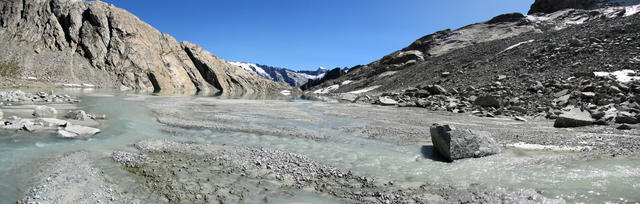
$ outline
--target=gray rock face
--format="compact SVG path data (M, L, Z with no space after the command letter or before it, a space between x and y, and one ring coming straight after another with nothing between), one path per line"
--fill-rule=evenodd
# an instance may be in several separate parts
M291 87L283 83L274 82L263 78L253 73L236 66L230 64L207 51L198 45L187 42L182 42L182 45L190 59L191 59L204 78L212 84L216 89L221 90L222 94L225 95L252 94L260 92L267 92L278 93L283 90L290 90L294 92L300 92L298 88Z
M54 117L57 115L57 111L55 108L47 106L36 106L34 109L33 116L40 117Z
M50 0L41 1L0 1L0 7L3 11L0 17L0 47L4 48L0 55L0 59L15 59L24 70L24 75L40 75L47 79L67 83L89 83L103 87L113 87L125 90L135 90L148 92L177 93L190 94L194 93L237 92L237 89L244 89L243 92L264 92L263 87L287 87L273 82L255 81L258 77L209 54L207 58L215 59L216 63L206 69L201 69L188 54L183 45L167 34L161 33L135 16L124 10L100 1ZM247 86L255 83L260 85Z
M500 153L500 149L496 142L493 140L488 132L475 131L463 129L457 129L448 125L444 125L442 126L434 126L430 128L431 139L436 150L447 159L451 161L466 158L475 158L487 156Z
M3 112L0 108L0 119L3 119Z
M556 119L554 123L554 127L559 128L570 127L574 127L587 126L591 125L595 122L590 113L580 110L580 108L575 108L570 111L566 112L562 114Z

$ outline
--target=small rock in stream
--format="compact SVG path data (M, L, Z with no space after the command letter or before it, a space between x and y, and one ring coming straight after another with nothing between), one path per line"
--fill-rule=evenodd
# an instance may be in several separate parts
M57 115L57 111L55 108L47 106L36 106L34 109L33 116L40 117L54 117Z

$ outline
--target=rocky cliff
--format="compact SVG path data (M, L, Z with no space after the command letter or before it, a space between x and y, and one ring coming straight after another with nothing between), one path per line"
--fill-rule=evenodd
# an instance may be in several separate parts
M254 74L232 65L197 46L190 43L179 43L172 36L160 32L127 11L100 1L60 0L37 0L29 1L1 0L0 5L2 12L0 19L0 47L4 48L0 55L0 60L17 61L23 69L23 76L34 76L38 79L64 83L88 83L103 87L114 87L123 90L185 94L202 93L211 93L234 94L264 92L279 92L283 90L297 90L286 85L265 80Z
M551 13L565 9L594 9L615 6L627 6L636 4L640 3L640 1L636 0L536 0L532 5L530 10L527 14L546 13Z

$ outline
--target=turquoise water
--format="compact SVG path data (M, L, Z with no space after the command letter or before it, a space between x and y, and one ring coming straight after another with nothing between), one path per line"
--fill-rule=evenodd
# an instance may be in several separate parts
M114 178L122 177L119 183L123 186L135 187L126 174L109 158L113 150L133 150L132 144L144 139L155 138L223 145L268 147L306 155L315 160L356 174L375 178L376 182L383 183L392 181L398 185L418 186L426 182L465 186L476 183L486 185L494 190L518 196L522 191L554 199L566 200L570 202L617 202L621 201L640 202L640 160L632 158L586 160L577 153L507 149L501 154L480 159L461 160L454 163L445 163L433 158L430 147L419 144L411 145L401 145L370 139L361 133L344 131L337 127L350 126L362 126L372 123L374 119L356 119L325 115L321 109L341 105L333 104L310 107L319 103L306 101L271 101L271 107L280 105L288 111L295 111L321 120L311 121L280 117L275 114L256 114L246 111L240 106L236 112L228 113L252 119L252 125L275 128L286 127L330 136L329 140L317 140L233 131L220 131L204 129L189 129L170 127L157 123L155 118L147 107L148 103L158 104L172 98L118 93L75 93L81 95L80 108L90 113L105 114L109 117L102 122L101 133L89 139L70 140L57 138L52 134L43 133L37 134L0 130L0 203L12 203L21 198L28 189L23 188L35 182L31 176L39 163L65 152L81 150L89 151L98 167ZM320 196L302 192L296 195L279 197L274 200L285 202L295 202L312 199L324 199ZM195 117L207 110L216 111L215 104L189 114ZM245 127L249 124L237 123L230 126ZM171 129L172 135L162 129ZM207 98L213 102L223 100ZM247 107L260 105L249 103Z

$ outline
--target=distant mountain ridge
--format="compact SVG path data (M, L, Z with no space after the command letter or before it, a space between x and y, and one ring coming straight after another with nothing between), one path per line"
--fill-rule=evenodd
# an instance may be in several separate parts
M295 87L299 87L311 80L319 79L323 77L328 71L326 68L321 67L316 70L310 71L295 71L287 68L277 67L267 65L255 64L257 63L237 62L229 61L230 64L240 67L246 70L251 71L266 79L268 79L277 82L283 82Z

